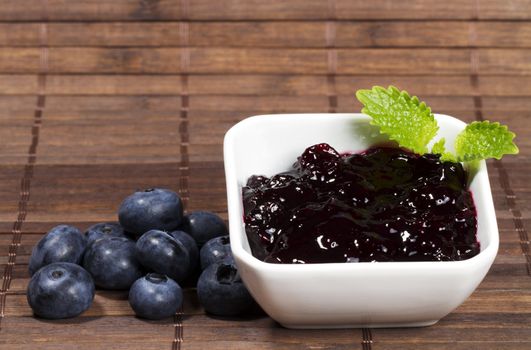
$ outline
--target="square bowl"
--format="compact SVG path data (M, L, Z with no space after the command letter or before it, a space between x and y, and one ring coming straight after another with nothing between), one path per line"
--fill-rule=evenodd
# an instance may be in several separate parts
M370 117L362 114L287 114L250 117L238 123L227 132L224 142L224 156L227 190L231 248L242 279L252 295L268 315L284 326L290 328L406 327L432 325L456 308L473 292L487 273L495 258L499 243L499 236L486 165L484 161L470 171L470 185L477 211L477 237L481 247L478 255L464 261L436 262L328 263L324 264L276 264L263 262L252 255L247 238L243 218L242 189L250 175L272 175L289 169L298 156L310 145L327 142L339 152L360 152L375 144L389 140L370 124ZM435 115L440 128L436 139L444 137L449 145L453 145L456 135L467 125L458 119L444 115Z

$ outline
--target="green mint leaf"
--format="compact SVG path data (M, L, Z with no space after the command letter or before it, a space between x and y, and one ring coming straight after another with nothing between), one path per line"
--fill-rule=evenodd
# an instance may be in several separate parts
M375 85L371 90L358 90L355 95L364 106L362 112L372 117L371 124L376 125L380 127L380 132L388 135L390 139L398 142L400 146L409 149L418 154L423 154L428 152L427 146L430 141L437 133L438 127L430 108L426 106L425 102L420 102L416 96L411 97L406 91L400 91L395 87L391 86L387 89Z
M446 139L442 138L434 144L432 148L431 153L436 154L442 155L443 154L446 152L445 144L445 140Z
M442 138L434 144L431 150L431 153L440 155L441 157L440 158L442 161L446 161L457 162L457 160L455 156L451 153L447 151L446 152L445 144L445 140L446 139Z
M501 125L497 122L492 123L488 121L483 121L479 122L475 121L468 125L457 137L455 141L455 148L458 160L462 162L494 158L499 159L505 154L516 154L520 151L513 141L515 134L508 130L507 126Z

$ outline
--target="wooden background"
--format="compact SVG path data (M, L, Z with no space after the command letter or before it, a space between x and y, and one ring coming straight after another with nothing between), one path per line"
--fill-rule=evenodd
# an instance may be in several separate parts
M531 223L531 0L422 1L263 0L88 0L0 0L0 275L0 349L376 349L531 349L531 263L528 233ZM281 328L267 317L241 320L223 320L207 317L198 305L193 288L187 289L183 313L170 320L151 322L135 318L123 292L98 291L93 307L80 317L64 321L46 321L33 318L24 294L28 282L27 263L33 244L54 225L68 222L83 229L96 222L114 220L121 199L138 187L161 186L179 190L187 199L187 210L208 209L227 218L221 141L226 130L239 120L254 114L300 112L357 112L361 108L353 96L356 89L373 86L394 84L424 98L436 111L471 121L491 118L507 124L518 134L519 155L488 163L501 237L500 252L488 276L470 299L436 325L428 328L295 331Z

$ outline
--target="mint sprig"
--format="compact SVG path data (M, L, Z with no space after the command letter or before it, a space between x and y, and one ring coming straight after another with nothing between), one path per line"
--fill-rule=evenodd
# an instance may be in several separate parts
M372 117L371 124L380 126L380 132L387 135L392 140L397 141L399 145L421 155L428 152L428 145L435 136L439 128L430 108L415 96L411 97L406 91L402 91L391 85L388 89L376 86L369 90L358 90L355 95L364 106L362 112ZM445 140L441 139L432 146L431 153L440 154L443 161L464 162L476 161L491 158L499 159L505 154L516 154L520 151L513 141L515 134L508 130L507 126L501 125L496 122L483 121L470 123L462 132L457 135L454 146L455 155L447 151L445 147Z
M390 139L398 142L401 146L409 149L417 153L423 154L427 152L427 146L429 142L436 134L438 130L438 126L430 109L424 102L420 102L416 96L411 97L406 91L400 91L395 87L391 86L387 89L375 85L371 90L357 90L356 96L364 106L361 112L369 115L373 118L371 123L380 127L380 132L388 135Z
M504 154L516 154L520 151L513 141L515 134L508 130L507 126L501 124L497 122L492 123L488 121L483 121L479 122L473 122L466 127L456 138L455 143L455 149L460 162L479 160L489 158L494 158L499 160Z
M431 153L440 155L442 160L444 161L448 161L457 162L457 160L455 156L451 153L446 151L445 144L445 140L446 139L442 138L434 144L432 148Z

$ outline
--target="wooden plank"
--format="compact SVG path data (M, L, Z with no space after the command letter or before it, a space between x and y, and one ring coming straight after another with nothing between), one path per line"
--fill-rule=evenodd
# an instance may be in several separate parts
M435 0L422 1L418 0L408 2L407 6L382 0L364 3L341 0L335 0L335 12L326 1L312 0L298 0L287 2L276 0L265 2L257 0L246 1L234 0L226 0L213 3L207 0L195 0L188 4L187 18L198 20L255 20L316 19L327 19L333 16L342 19L453 19L529 19L531 15L522 9L529 8L530 4L529 0L513 0L502 2L491 0L483 0L477 3L460 0L454 1L451 6ZM0 15L0 21L21 21L49 19L54 20L86 21L133 20L175 20L183 17L182 2L177 0L141 2L130 0L118 0L110 3L102 0L96 0L89 2L70 2L66 0L48 0L45 9L39 0L29 0L24 3L3 0L0 4L3 9Z
M246 74L231 76L216 74L188 75L188 95L245 95L322 96L327 94L327 78L322 75L254 75ZM161 75L88 75L71 74L67 75L48 75L46 90L48 96L61 95L174 95L182 93L182 79L180 75L169 74ZM374 85L394 85L418 95L468 96L473 94L468 75L454 76L387 76L383 78L379 76L351 76L339 75L335 77L337 93L344 95L353 94L357 89L370 87ZM480 84L487 89L482 94L509 95L515 96L527 93L525 87L531 87L531 79L527 77L506 77L495 76L480 78ZM37 75L26 75L10 74L0 76L0 94L5 95L21 95L34 94L37 90Z
M214 96L194 96L190 98L190 107L193 112L213 111L226 112L250 111L266 113L280 113L284 111L302 112L313 113L326 112L328 108L328 99L324 96L317 97L307 96ZM451 110L473 111L473 103L472 97L457 97L421 96L432 108L435 112ZM340 111L349 112L359 112L361 109L361 104L355 98L353 94L338 96L338 104Z
M252 49L230 48L189 48L189 73L264 74L326 74L328 70L326 49ZM471 49L337 49L337 74L346 74L457 75L470 73ZM89 48L57 47L49 49L49 72L56 73L178 73L183 71L181 61L184 48ZM500 74L531 74L531 49L477 49L480 73L493 75ZM0 52L0 73L37 73L40 68L40 48L2 48Z
M183 50L178 48L126 49L77 48L55 48L50 50L50 72L74 73L83 72L120 73L177 73L182 72L181 61ZM291 72L295 73L316 72L325 72L326 60L326 52L321 50L269 50L259 49L253 50L210 48L192 48L189 50L190 56L190 73L236 73L240 72L259 73Z
M249 49L227 48L189 48L189 73L248 73L271 74L280 73L303 74L327 74L327 51L318 49ZM53 73L178 73L182 72L181 62L182 48L50 48L49 53L49 71ZM338 74L469 74L470 54L468 50L430 49L343 49L338 51ZM5 48L0 50L0 72L19 73L34 73L40 71L39 58L41 51L37 48ZM526 52L515 54L512 49L508 54L518 61L513 62L515 66L513 72L528 72L530 64L526 60ZM506 52L502 50L489 53L485 58L490 60L490 73L494 74L498 68L496 60ZM397 61L400 56L403 60Z
M326 24L321 22L190 22L189 27L189 42L192 46L207 47L217 46L238 47L323 47L327 44L324 36ZM178 22L155 23L143 22L80 23L48 23L48 45L53 46L135 46L183 46L182 35L182 24ZM0 45L13 46L38 46L40 42L40 25L33 23L22 24L18 23L2 23L0 28L5 34L0 37Z
M335 90L338 95L353 95L356 90L377 85L394 85L415 95L434 96L473 96L478 94L484 97L524 97L530 95L531 83L531 76L515 76L483 75L479 77L477 91L470 85L470 75L443 76L431 75L419 75L403 76L391 75L383 77L378 75L336 75L335 80ZM188 75L188 95L241 95L322 96L328 93L327 77L322 75L266 74L242 74L230 76L219 74ZM69 74L67 75L48 75L46 91L48 96L63 95L145 95L149 96L162 95L177 95L182 93L182 77L177 74L154 74L132 75L123 74L109 75L89 75ZM0 92L3 96L16 95L31 95L37 92L37 76L33 74L9 74L0 76Z
M174 95L182 92L182 81L181 76L177 75L77 75L51 75L47 77L47 94L50 95Z
M30 317L6 317L2 322L2 338L0 338L0 345L10 349L34 349L37 343L40 349L57 349L57 344L61 344L61 349L93 349L97 347L103 347L107 349L130 349L138 346L144 349L153 349L170 348L174 333L174 327L171 320L157 321L147 321L132 317L101 317L97 316L55 321L48 321Z
M213 95L256 95L263 96L270 95L293 96L327 96L328 90L327 77L315 75L239 75L230 77L231 84L227 84L228 77L224 75L190 75L189 80L189 94L194 95L208 94ZM466 96L472 93L469 87L469 79L468 75L456 76L399 76L393 75L383 76L337 75L335 79L335 90L338 95L353 95L357 89L368 88L374 85L394 85L418 95L441 96ZM525 86L525 81L516 78L515 80L521 84L520 86Z
M471 46L484 47L531 47L531 24L524 22L488 22L438 21L420 22L392 21L344 22L340 21L335 23L336 31L334 43L335 47L467 47ZM192 46L205 47L221 46L226 47L287 47L296 48L325 47L331 44L327 42L326 33L328 24L324 22L293 21L271 22L247 22L192 22L188 24L189 42ZM183 46L181 22L152 23L144 22L85 22L53 23L47 24L48 37L47 44L51 46L101 46L105 47L120 46ZM41 46L41 23L0 23L0 46Z

